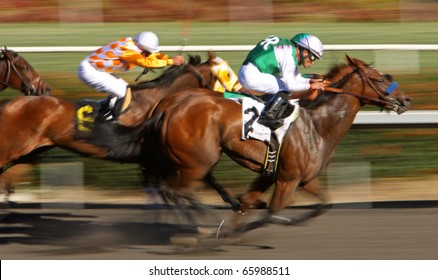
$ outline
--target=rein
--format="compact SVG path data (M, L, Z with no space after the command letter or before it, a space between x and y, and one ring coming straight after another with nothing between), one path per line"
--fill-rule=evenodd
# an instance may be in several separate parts
M0 80L0 83L4 85L5 87L6 88L11 86L8 82L9 80L11 67L10 64L8 57L5 54L4 58L6 62L6 73L3 79L4 80Z
M372 82L370 78L363 73L359 68L355 67L352 72L350 72L347 76L342 79L342 83L345 83L348 79L352 77L355 72L359 74L363 82L365 88L365 82L377 93L380 98L374 98L364 95L364 93L360 94L345 91L341 89L334 87L325 87L323 91L327 91L340 94L345 94L356 97L360 100L365 100L377 105L377 106L382 107L396 111L399 106L398 106L393 98L386 97L390 95L398 88L398 83L393 82L383 91L379 90Z

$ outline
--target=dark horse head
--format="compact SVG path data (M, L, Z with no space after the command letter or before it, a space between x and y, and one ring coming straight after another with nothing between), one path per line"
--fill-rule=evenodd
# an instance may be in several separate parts
M334 65L325 76L325 79L332 82L330 86L324 91L319 92L317 98L312 100L304 99L300 99L300 105L305 108L314 108L319 107L340 94L352 96L359 100L361 106L368 104L376 106L389 111L393 111L399 114L406 112L410 108L411 98L405 96L403 92L399 89L398 85L390 74L383 74L371 65L360 60L346 55L347 64ZM346 84L352 84L341 90ZM369 88L369 91L365 91L365 88ZM353 79L355 82L351 83Z
M5 49L1 49L0 66L0 91L5 89L8 87L14 88L22 91L26 95L50 95L51 89L48 85L25 59L12 50Z

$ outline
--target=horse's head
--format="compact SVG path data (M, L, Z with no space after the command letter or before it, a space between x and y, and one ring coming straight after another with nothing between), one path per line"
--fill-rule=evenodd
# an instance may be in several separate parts
M410 106L411 98L405 96L403 92L399 88L397 83L392 79L391 75L386 75L380 72L375 68L368 64L356 58L346 55L346 59L349 64L344 67L337 67L341 71L332 71L325 77L329 80L335 81L334 82L335 87L339 87L343 90L338 92L354 96L360 100L362 105L369 104L377 106L383 109L394 111L400 114L408 110Z
M15 88L20 90L26 95L50 95L51 89L49 86L40 76L26 60L15 52L11 50L5 48L1 50L2 55L0 59L0 64L4 64L4 75L0 81L0 85L4 85L4 88L9 87Z
M210 87L211 88L216 91L224 92L225 90L230 91L239 91L242 87L238 80L238 76L236 74L226 61L221 58L216 56L214 52L210 51L208 53L209 57L207 61L199 65L198 68L201 73L204 77Z

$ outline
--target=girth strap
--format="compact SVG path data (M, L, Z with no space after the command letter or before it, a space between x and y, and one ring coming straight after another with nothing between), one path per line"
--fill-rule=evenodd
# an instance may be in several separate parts
M267 146L267 149L265 158L265 162L263 172L263 176L270 177L274 177L276 172L278 160L278 156L280 151L281 145L278 140L274 132L271 132L271 136L270 143L266 142Z

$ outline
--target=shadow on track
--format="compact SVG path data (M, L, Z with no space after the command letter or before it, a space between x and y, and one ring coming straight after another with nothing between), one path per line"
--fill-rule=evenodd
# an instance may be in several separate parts
M125 210L116 208L103 210L95 209L66 210L62 209L44 209L32 208L28 205L22 205L18 210L13 209L1 212L0 217L0 246L14 243L22 245L40 245L47 248L47 252L39 251L40 254L58 254L95 253L109 251L116 247L128 247L148 248L148 246L163 246L171 244L171 238L178 234L184 234L188 235L196 233L196 227L177 223L153 222L157 215L170 215L153 211L130 209ZM88 216L87 212L93 214Z

